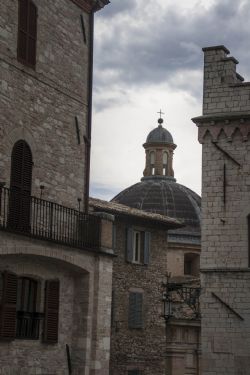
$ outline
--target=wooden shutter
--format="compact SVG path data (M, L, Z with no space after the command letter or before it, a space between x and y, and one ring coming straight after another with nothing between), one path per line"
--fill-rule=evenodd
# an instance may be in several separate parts
M46 280L45 299L45 311L44 330L44 334L43 338L44 342L49 343L58 343L58 331L59 309L59 280Z
M129 314L128 318L129 328L143 328L143 313L142 308L143 310L143 294L138 292L130 292L129 295Z
M128 262L132 262L133 260L133 230L130 226L126 231L127 235L126 242L126 259Z
M37 9L34 3L30 0L19 0L19 12L18 35L17 58L23 63L28 65L34 67L36 63L36 50L37 28Z
M151 237L151 233L149 232L145 232L144 235L145 236L144 239L144 264L148 265L149 264L150 254L150 247Z
M30 201L32 178L32 154L30 149L28 145L25 141L21 140L14 145L11 158L11 168L10 191L9 211L8 224L12 229L16 229L24 231L28 231L30 222Z
M0 338L2 339L11 341L15 339L16 333L16 315L17 293L17 277L15 274L5 271L2 276L3 278L3 292L1 305L0 310Z

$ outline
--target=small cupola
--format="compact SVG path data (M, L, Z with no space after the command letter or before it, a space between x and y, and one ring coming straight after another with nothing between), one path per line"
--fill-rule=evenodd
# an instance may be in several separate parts
M160 117L158 120L158 126L149 133L147 137L146 142L142 145L145 149L146 155L146 165L144 171L144 177L141 179L154 178L167 178L174 179L173 162L173 154L176 147L174 143L173 138L171 134L167 129L162 126L164 121L161 117L162 113L160 110Z

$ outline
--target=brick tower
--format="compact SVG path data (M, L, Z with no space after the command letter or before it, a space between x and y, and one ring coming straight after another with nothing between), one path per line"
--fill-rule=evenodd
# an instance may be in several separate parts
M250 176L249 171L250 153L250 84L243 79L236 71L237 60L233 57L228 56L230 52L223 46L216 46L203 49L204 53L204 86L203 115L193 119L199 130L199 142L203 145L202 172L202 241L201 274L203 291L201 304L202 314L202 341L203 375L249 375L250 351L250 250Z

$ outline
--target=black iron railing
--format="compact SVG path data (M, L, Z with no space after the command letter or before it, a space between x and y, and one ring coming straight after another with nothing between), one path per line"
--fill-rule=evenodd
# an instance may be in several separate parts
M66 207L50 201L31 196L27 193L17 190L11 190L7 188L0 188L0 229L22 234L63 244L79 248L98 248L100 245L100 239L101 221L99 217L92 215L87 215L82 212Z
M41 314L37 313L32 313L19 311L18 310L17 315L16 337L16 338L21 339L32 339L34 340L39 339L40 322L42 318Z

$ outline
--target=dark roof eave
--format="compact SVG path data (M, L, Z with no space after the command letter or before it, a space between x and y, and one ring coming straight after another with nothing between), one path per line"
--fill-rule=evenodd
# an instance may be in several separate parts
M90 198L89 203L90 206L99 211L107 212L122 218L132 218L141 222L146 222L150 225L163 227L166 229L176 229L181 228L185 226L183 223L176 219L171 218L158 214L151 213L141 210L137 209L121 204L112 202L108 202L94 198Z

